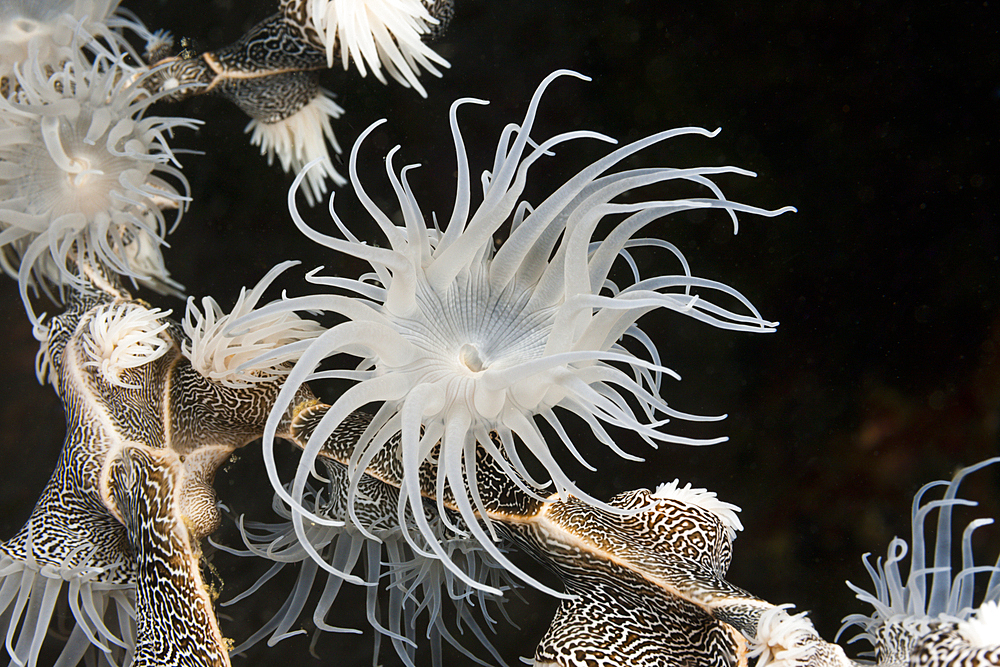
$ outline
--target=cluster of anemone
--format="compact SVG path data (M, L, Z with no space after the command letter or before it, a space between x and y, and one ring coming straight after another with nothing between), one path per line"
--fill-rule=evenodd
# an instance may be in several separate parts
M289 16L300 16L304 24L284 31L298 41L305 60L289 65L284 54L259 45L291 20L280 13L259 26L261 34L244 39L244 52L235 47L208 54L200 62L185 56L164 58L174 47L168 33L150 31L130 14L117 11L117 0L59 0L51 2L12 2L0 9L0 262L6 272L18 278L26 307L37 322L27 294L41 292L60 302L65 286L84 287L78 268L85 263L104 266L127 279L160 292L178 292L182 287L169 277L161 249L189 203L188 184L167 141L175 129L196 127L197 120L146 115L153 101L224 89L227 82L239 82L230 97L244 105L253 118L246 129L270 163L276 158L284 169L295 173L318 158L321 167L311 170L306 195L311 204L323 197L329 180L340 186L344 181L329 158L328 147L341 152L330 123L344 112L316 82L314 60L328 59L332 66L335 51L346 63L355 62L363 76L369 69L381 80L383 68L405 85L427 95L416 76L421 67L438 75L448 63L423 42L440 22L420 0L397 3L334 0L285 3L281 8ZM160 61L151 69L125 36L126 30L146 41L146 57ZM289 87L287 94L274 94L278 79ZM264 54L261 63L248 58L248 54Z
M182 325L172 328L165 313L121 296L116 284L121 278L167 293L180 289L166 271L161 249L188 204L188 186L167 140L176 128L195 128L197 121L146 115L152 102L190 90L207 91L232 73L220 54L204 54L204 63L223 63L210 84L173 78L184 58L169 58L151 69L121 35L126 28L147 40L147 55L170 51L171 40L116 12L114 0L78 0L47 5L15 3L0 10L0 266L18 279L22 298L43 339L55 332L34 314L29 291L60 298L67 289L106 292L73 321L82 373L100 380L86 390L143 394L154 382L139 372L179 346L204 394L183 391L175 398L204 407L224 395L241 407L276 396L262 434L279 524L239 522L247 551L226 550L275 563L238 601L256 592L288 564L300 565L295 585L277 614L233 651L294 636L319 574L326 573L311 619L318 632L357 632L328 624L327 617L344 583L367 586L366 614L379 642L387 638L404 664L414 667L419 625L430 642L433 662L441 665L445 643L484 665L455 635L468 630L495 661L503 661L488 637L508 592L525 582L549 591L508 560L513 529L492 516L527 524L538 517L494 512L489 491L520 494L547 509L576 503L602 517L633 518L663 502L710 516L726 553L741 526L734 507L707 491L673 483L632 493L651 502L639 508L594 499L578 486L560 458L589 467L594 448L569 434L582 423L587 438L625 458L639 460L615 441L626 430L649 444L712 444L674 434L670 420L713 421L675 409L663 397L663 378L678 378L638 322L659 308L727 330L768 333L776 330L741 292L695 275L678 247L642 232L669 215L714 210L737 224L737 213L774 216L794 209L767 210L729 200L713 178L753 173L734 167L629 168L633 155L677 136L717 134L694 126L662 132L614 149L535 203L523 198L531 171L571 140L614 141L582 129L542 138L535 129L545 90L568 71L554 72L539 85L521 122L502 129L492 166L474 179L457 117L461 106L481 100L459 99L449 112L458 174L454 207L447 217L425 216L393 149L384 161L400 216L378 209L357 174L358 153L378 123L364 131L350 154L350 184L385 239L360 239L331 209L336 235L308 227L294 204L303 182L310 205L323 196L328 178L340 184L326 145L340 152L330 124L343 110L308 75L289 107L246 127L263 153L298 174L288 199L293 222L306 236L331 250L369 263L371 271L356 279L310 273L306 279L324 291L259 305L264 292L291 261L276 266L227 313L211 297L189 301ZM922 489L914 500L912 550L906 582L899 571L909 545L894 539L885 562L867 563L876 593L853 588L876 611L844 619L874 645L880 666L904 662L923 641L959 641L959 651L1000 645L1000 566L973 562L971 534L990 519L974 520L962 534L962 567L953 575L951 525L963 477L1000 459L991 459ZM95 645L109 661L131 662L142 641L160 641L136 630L146 590L120 560L97 561L98 547L76 547L55 564L30 520L25 531L0 549L0 626L6 624L6 649L15 664L35 665L65 579L76 626L57 664L74 665ZM426 43L449 12L426 0L289 0L247 40L275 35L295 15L306 21L295 28L326 61L397 80L426 96L417 74L448 66ZM732 596L757 623L745 655L776 667L849 664L841 648L822 642L808 618L739 594ZM327 379L347 380L351 385L310 426L293 480L279 478L273 448L305 406L318 406L306 384ZM102 458L126 429L104 424L97 437L70 433L69 443L88 451L111 489L94 516L128 525L116 498L127 496L141 517L148 508L129 485L115 485ZM189 509L202 502L215 517L214 495L183 492L177 502L169 476L163 492L178 534L197 537ZM185 469L185 455L166 451L172 473L208 488L215 463L232 450L225 445ZM277 81L273 61L250 73L262 80L231 95L253 106ZM214 621L198 568L200 553L186 540L183 556ZM324 448L335 438L353 440L349 461L333 460ZM674 263L676 272L647 275L639 254ZM39 356L39 377L54 376L58 363L45 342ZM925 554L924 521L938 511L933 559ZM327 330L299 313L328 313L339 322ZM984 595L976 603L976 574L990 573ZM945 484L943 498L923 503L927 490ZM484 458L502 488L485 483ZM120 634L104 625L117 612ZM656 198L667 183L672 198Z
M234 103L251 118L244 130L271 165L277 159L284 171L296 174L308 163L318 161L318 167L310 171L305 195L311 206L323 198L330 181L339 186L345 183L329 155L341 151L331 123L345 112L320 84L319 70L336 67L337 60L348 70L353 63L361 77L370 71L385 84L384 71L401 84L425 97L427 93L418 76L424 70L440 76L449 63L428 44L442 33L452 13L452 0L288 0L279 4L280 11L258 23L232 44L196 55L188 49L176 50L169 34L136 31L147 41L146 54L153 68L147 87L174 100L198 94L218 94Z

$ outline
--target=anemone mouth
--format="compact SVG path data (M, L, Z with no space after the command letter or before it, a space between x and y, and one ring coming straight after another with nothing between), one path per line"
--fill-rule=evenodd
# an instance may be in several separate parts
M479 377L482 373L510 368L543 357L556 312L551 307L536 311L526 307L531 294L529 290L504 290L496 295L481 275L460 278L443 292L435 289L421 278L416 300L410 313L397 315L392 318L392 325L402 337L419 351L417 366L425 367L428 360L439 359L442 371L456 372L459 377Z
M26 17L20 17L11 21L1 33L3 38L12 41L26 41L31 38L49 32L44 24L40 21Z
M465 343L459 348L458 357L460 363L472 373L479 373L483 371L488 367L483 359L479 349L476 345L469 343Z

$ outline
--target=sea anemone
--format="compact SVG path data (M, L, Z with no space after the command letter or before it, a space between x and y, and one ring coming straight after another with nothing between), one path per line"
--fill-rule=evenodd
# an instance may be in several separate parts
M90 40L99 39L116 50L131 52L127 41L117 32L111 29L112 24L118 27L134 24L128 19L113 15L120 0L9 0L0 5L0 78L4 88L2 96L6 96L10 87L16 88L16 82L11 79L15 64L31 60L44 66L58 68L68 59L75 58L81 44L93 44Z
M101 562L97 547L88 550L82 546L71 551L63 561L56 565L40 562L36 556L37 545L52 537L46 536L34 539L29 528L23 545L12 541L0 545L0 625L6 640L6 649L14 664L32 667L38 664L39 655L64 584L68 583L67 601L76 624L59 657L58 665L76 665L92 644L110 657L119 657L134 645L134 629L135 603L134 584L119 583L127 577L128 564L122 559L109 564ZM120 636L105 625L112 615L117 617Z
M198 309L193 297L189 297L182 327L190 340L182 342L182 351L201 375L232 388L241 388L261 382L269 382L284 377L289 371L288 362L296 361L298 357L287 345L315 337L324 330L317 323L303 319L294 313L282 313L270 320L259 320L242 331L232 332L228 330L233 321L252 311L257 305L267 287L284 271L298 262L284 262L271 269L252 290L242 289L232 310L226 314L212 297L202 298L203 312ZM284 348L285 356L267 359L267 363L259 365L252 364L261 355L279 347Z
M322 491L307 487L305 500L315 513L341 523L337 526L308 525L306 535L310 548L323 556L327 573L323 588L312 614L312 623L319 632L357 632L361 630L331 626L326 619L344 582L366 585L366 616L375 632L375 653L377 657L382 637L388 637L401 660L410 667L414 667L418 621L426 612L426 635L430 640L433 665L442 665L442 644L446 641L471 660L487 665L458 640L446 621L445 607L453 606L457 631L469 630L496 660L503 662L484 630L496 626L486 607L494 605L506 617L503 607L506 598L466 587L442 561L412 551L399 529L395 509L398 490L368 475L363 478L360 489L366 500L362 514L367 530L377 536L377 541L366 537L354 526L346 522L347 468L325 458L320 460L327 480ZM320 569L296 533L291 512L277 494L272 506L282 521L277 524L239 520L238 526L248 551L242 551L216 544L219 548L236 555L262 557L275 564L248 589L222 606L234 604L254 593L286 566L301 564L296 582L279 611L261 628L233 650L236 655L266 638L270 646L304 631L291 629L298 625ZM507 571L487 555L476 540L447 539L448 532L437 518L430 520L453 564L473 578L505 592L516 585ZM388 590L388 606L383 606L379 591Z
M181 118L143 117L154 100L122 64L99 55L89 64L79 53L54 70L32 61L15 65L13 75L19 87L13 98L0 100L0 265L18 278L21 295L32 320L38 322L28 298L29 288L55 295L67 284L86 289L86 281L78 276L79 263L99 265L160 291L170 292L179 287L167 274L160 249L170 228L162 208L176 208L175 226L189 201L188 185L166 140L176 127L195 128L199 121Z
M984 619L995 618L995 603L1000 600L1000 561L992 565L975 565L971 538L976 528L993 523L991 518L974 519L964 528L961 545L962 561L960 570L955 574L952 565L952 513L956 506L976 506L975 502L958 497L959 486L967 475L1000 461L998 456L959 470L950 481L937 481L926 484L914 496L911 519L912 550L904 539L896 537L891 541L885 562L880 558L872 565L865 553L864 564L875 585L874 594L848 582L858 599L874 607L872 615L854 614L845 617L840 633L853 626L860 626L863 631L850 640L866 639L875 649L874 654L879 665L906 663L914 647L939 624L958 624L959 628L968 627L969 636L996 636L995 631L983 633ZM938 510L933 550L928 558L924 525L929 513ZM990 577L980 603L975 605L975 574L989 573ZM946 487L941 499L924 502L925 493L938 486ZM899 569L910 549L908 574L904 580ZM985 608L981 614L977 608Z
M348 519L371 538L355 514L358 485L368 464L402 432L396 451L402 471L398 513L422 506L421 465L436 455L436 480L429 481L442 519L449 524L443 502L449 487L465 528L450 527L456 537L471 533L497 561L512 567L497 547L480 495L474 461L478 445L527 493L537 498L552 481L556 493L601 504L578 488L556 461L534 416L541 416L571 453L583 461L554 407L583 419L598 440L627 459L604 425L630 430L649 443L704 444L723 440L692 440L662 430L669 418L705 420L670 408L659 394L661 374L669 374L651 340L635 324L643 314L662 307L719 327L738 331L767 332L775 330L740 292L721 283L692 276L678 248L662 240L633 237L647 225L675 212L711 209L723 210L736 226L736 211L771 216L795 209L766 210L727 200L710 175L753 173L734 167L634 169L608 173L617 164L646 147L679 135L715 136L699 127L668 130L622 147L577 174L536 206L520 200L530 168L562 143L581 138L611 139L589 131L572 131L543 140L529 137L544 90L559 76L583 76L562 70L547 77L536 90L522 124L509 124L501 134L493 168L482 175L483 201L471 216L472 182L456 112L468 99L454 103L449 114L459 167L455 206L445 229L427 225L403 171L397 176L393 164L396 148L386 158L386 171L400 204L403 225L396 225L367 195L356 172L359 148L378 123L362 134L352 151L348 172L355 192L387 238L387 248L362 242L330 210L343 238L330 237L308 227L295 209L294 196L305 175L300 174L288 196L292 218L305 235L333 250L368 261L374 271L355 280L309 274L309 281L342 292L288 299L247 316L246 322L290 310L331 311L347 319L316 338L302 355L279 394L265 432L265 462L274 489L294 508L293 523L305 543L303 517L327 526L331 522L302 506L305 485L320 448L354 411L374 402L379 410L358 439L349 462ZM307 442L290 493L286 492L276 470L273 451L276 428L304 381L333 377L356 382L334 402ZM668 181L689 184L709 195L669 200L612 201L624 193ZM638 248L665 251L679 263L680 273L643 278L630 253ZM412 548L450 563L448 554L423 512L412 512L429 552L404 530ZM317 370L322 360L342 355L359 357L361 363L349 370ZM523 447L542 465L550 480L536 481L520 457ZM621 287L608 278L619 257L635 282ZM708 300L713 291L731 300L740 313ZM603 240L595 240L595 227L610 216L610 230ZM497 250L494 238L507 224L510 235ZM456 568L455 574L471 586L482 586ZM642 357L628 349L623 338L636 342ZM431 453L440 441L440 456Z
M90 358L82 366L99 368L104 379L110 385L136 389L140 387L124 382L120 377L126 369L142 366L162 356L170 349L172 343L159 335L170 326L165 319L171 311L162 312L158 309L151 310L129 303L117 303L104 306L95 310L89 320L89 326L83 331L82 338L83 349Z
M794 605L781 605L772 607L760 614L756 636L750 643L747 658L757 658L756 667L853 667L857 664L848 659L840 646L822 641L805 612L789 615L786 610Z
M310 102L291 115L275 122L270 122L254 119L246 126L245 131L251 134L251 144L260 147L261 156L266 154L268 165L272 165L276 155L285 173L297 174L309 163L317 166L309 170L307 178L308 187L303 190L310 205L322 199L327 190L326 179L331 179L337 187L346 183L344 177L336 171L330 158L327 146L327 140L337 154L341 153L341 148L332 130L331 119L339 118L345 110L334 102L330 93L318 88L316 94Z
M422 41L439 21L428 8L445 3L423 0L299 0L288 4L296 8L303 4L311 28L315 30L326 53L328 66L333 67L337 50L345 71L353 61L362 76L366 76L369 67L382 84L386 82L382 68L400 83L417 91L421 96L426 97L426 91L417 77L420 67L437 76L441 77L441 72L435 65L447 68L450 64Z

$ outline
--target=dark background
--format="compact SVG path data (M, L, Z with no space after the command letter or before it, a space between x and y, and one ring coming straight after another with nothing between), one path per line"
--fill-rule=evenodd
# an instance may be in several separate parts
M323 79L347 112L334 128L345 150L370 122L388 117L363 150L361 170L367 189L390 212L395 204L379 158L395 143L404 145L396 164L423 163L410 177L425 212L447 218L453 197L455 163L447 121L448 104L461 95L489 99L490 107L465 107L461 119L475 175L491 164L497 134L505 123L519 120L538 81L555 68L572 68L594 77L593 83L561 80L544 97L536 138L571 129L594 129L626 142L674 126L723 127L720 137L667 143L648 150L629 165L735 164L759 172L758 179L722 178L729 198L771 208L794 204L800 213L769 220L744 215L736 238L723 215L668 219L652 231L682 248L696 274L738 287L767 318L782 322L776 335L722 332L671 314L655 314L640 322L684 381L665 385L664 396L677 409L704 414L729 413L727 421L697 428L677 423L676 433L731 437L730 442L706 448L663 446L655 452L621 434L624 448L647 457L646 464L629 463L589 446L600 473L576 478L599 497L680 477L744 508L729 579L763 598L810 611L822 635L831 641L843 615L871 611L852 597L844 579L869 587L860 554L883 554L894 534L909 538L909 503L918 486L997 453L1000 410L1000 233L997 226L1000 40L988 3L788 2L744 9L731 3L606 2L458 0L455 20L436 49L453 64L442 79L422 76L429 97L336 69ZM212 295L227 307L274 264L290 257L304 260L285 280L290 293L302 293L302 271L321 264L355 276L359 270L306 241L292 226L284 201L291 178L267 166L241 132L247 119L221 99L198 99L154 111L203 118L204 129L175 136L171 146L206 152L182 157L195 202L170 240L167 265L193 296ZM61 407L50 389L36 385L33 374L34 341L10 279L0 285L6 358L0 418L4 470L0 498L0 536L8 537L23 523L58 454L64 431ZM153 28L167 28L207 51L228 43L275 9L270 3L229 1L197 3L150 1L125 3ZM331 622L363 628L366 634L320 637L321 662L308 656L308 640L299 636L233 664L370 664L371 632L362 616L360 592L345 587ZM271 500L257 445L251 445L216 480L220 497L241 513L267 520ZM511 664L531 653L553 613L555 601L530 593L507 606L521 629L502 632L496 643ZM528 196L535 201L607 150L594 142L577 142L534 169ZM223 612L223 630L240 642L279 607L290 585L286 580ZM252 582L267 566L217 555L225 600ZM964 495L983 501L975 516L998 515L998 470L987 469L967 480ZM340 215L364 238L379 240L349 192L338 194ZM1000 553L1000 530L990 525L975 534L981 563ZM153 304L183 313L182 301L145 294ZM322 208L309 219L327 225ZM387 645L382 662L397 661Z

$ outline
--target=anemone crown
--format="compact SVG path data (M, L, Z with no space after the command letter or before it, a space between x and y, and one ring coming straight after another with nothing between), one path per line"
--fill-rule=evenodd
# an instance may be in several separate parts
M588 138L614 142L594 132L572 131L541 140L530 136L544 90L558 77L582 75L561 70L547 77L536 90L522 124L509 124L501 134L493 167L482 175L482 203L472 212L472 179L456 112L464 104L485 102L467 99L454 103L449 116L459 167L454 209L444 228L427 224L407 180L408 166L396 174L393 149L386 157L386 171L402 212L402 224L396 224L368 197L357 174L357 152L375 125L362 134L351 153L349 172L353 189L389 242L383 248L359 240L330 209L341 237L328 236L308 227L295 208L295 192L306 176L300 173L288 197L293 221L309 237L333 250L368 261L373 271L357 280L311 274L308 280L335 292L289 299L244 317L245 321L293 310L332 311L346 319L310 342L280 393L265 434L265 460L275 489L294 509L293 522L302 532L304 517L322 524L325 520L301 505L306 482L319 449L348 416L371 402L381 406L359 438L349 465L348 515L353 523L358 482L367 465L401 432L397 453L403 469L399 511L421 506L420 466L435 455L438 514L447 517L442 500L449 488L466 528L450 527L456 537L475 537L496 561L513 568L496 546L475 477L476 446L482 447L523 491L541 500L553 491L605 506L579 489L555 460L535 418L545 419L575 458L586 464L553 408L574 414L589 426L596 439L624 457L636 459L619 448L604 425L631 430L648 442L703 444L662 430L670 418L705 420L670 408L659 394L662 375L670 375L653 343L635 324L648 311L663 307L716 326L739 331L771 332L776 324L763 319L747 298L729 286L692 276L680 250L663 240L635 237L649 223L676 212L718 208L736 224L736 211L771 216L795 209L771 211L727 200L710 176L727 173L753 175L736 167L613 169L625 159L648 146L682 134L715 135L698 127L666 131L622 147L577 174L536 206L520 200L531 167L566 141ZM272 449L276 425L302 382L331 376L356 382L331 406L308 441L290 493L278 479ZM696 196L673 200L617 201L621 194L669 181L693 186ZM639 250L664 253L676 262L677 274L643 277L632 255ZM413 514L431 552L448 564L449 556L422 511ZM316 370L324 357L357 356L361 363L350 369ZM520 457L523 449L541 463L550 480L535 481ZM622 287L609 279L612 266L620 266L634 281ZM713 293L724 295L734 310L708 300ZM506 226L510 234L498 250L493 238ZM602 238L596 236L598 225L609 219L610 231ZM461 572L455 573L469 585L481 587ZM403 530L414 549L423 549Z

